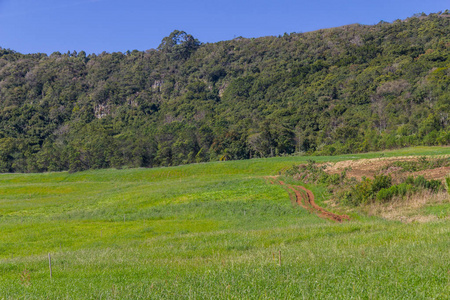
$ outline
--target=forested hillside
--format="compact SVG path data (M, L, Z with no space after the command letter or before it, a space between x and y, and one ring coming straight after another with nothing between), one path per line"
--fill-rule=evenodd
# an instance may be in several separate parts
M243 159L304 152L328 155L386 149L415 145L450 145L450 15L446 12L369 26L352 25L306 33L295 33L252 39L242 38L211 44L203 44L185 32L175 31L165 38L157 49L119 53L87 54L83 52L24 55L8 49L0 49L0 172L37 172L67 170L76 171L94 168L166 166L214 160Z

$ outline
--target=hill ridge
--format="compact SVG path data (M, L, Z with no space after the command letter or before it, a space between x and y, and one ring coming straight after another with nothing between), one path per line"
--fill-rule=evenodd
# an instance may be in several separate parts
M72 171L114 167L146 167L175 165L198 162L308 153L330 155L422 145L448 145L450 141L449 121L450 19L443 14L432 14L426 17L414 17L405 22L382 23L375 25L351 25L305 33L295 33L277 37L234 40L203 44L186 32L174 30L156 50L119 52L88 55L84 52L24 55L7 49L0 50L0 172L36 172L68 170Z

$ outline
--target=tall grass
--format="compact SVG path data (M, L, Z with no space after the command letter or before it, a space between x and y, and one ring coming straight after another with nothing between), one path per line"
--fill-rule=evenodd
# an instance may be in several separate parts
M224 298L228 299L333 298L444 298L450 294L450 254L448 247L450 240L449 218L438 218L436 222L404 224L372 217L355 216L351 222L336 224L318 217L292 205L288 194L280 185L269 185L263 176L274 175L295 163L305 162L308 157L283 157L279 158L202 164L156 169L102 170L77 173L9 174L0 175L0 299L149 299L168 298L175 299ZM411 148L383 155L414 154L418 155L450 153L449 148ZM336 157L314 157L318 161L332 161L380 156L380 152ZM326 192L313 186L308 186L316 195L318 203L325 206ZM48 253L52 254L53 279L49 278ZM278 265L277 251L282 253L282 265Z

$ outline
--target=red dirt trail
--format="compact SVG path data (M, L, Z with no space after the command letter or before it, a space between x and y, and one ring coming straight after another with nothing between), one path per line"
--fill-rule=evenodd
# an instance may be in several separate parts
M309 190L302 186L294 186L285 184L282 180L278 183L288 189L292 190L295 194L296 199L296 203L303 208L318 215L319 217L329 219L340 223L345 220L349 220L351 218L346 215L340 215L332 213L317 205L314 200L314 194ZM274 183L271 181L272 185Z

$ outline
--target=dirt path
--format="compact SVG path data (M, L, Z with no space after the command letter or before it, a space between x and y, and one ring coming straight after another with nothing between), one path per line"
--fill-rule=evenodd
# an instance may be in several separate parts
M332 213L317 205L314 200L314 194L309 190L302 186L294 186L285 184L283 181L278 181L280 185L284 186L284 187L293 191L295 195L296 199L296 203L303 208L317 215L322 218L330 219L330 220L338 222L342 222L351 218L346 215L340 215ZM270 182L273 184L273 181Z

